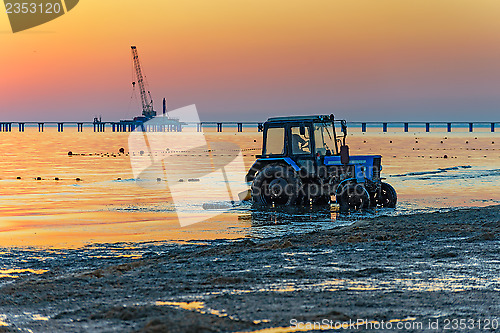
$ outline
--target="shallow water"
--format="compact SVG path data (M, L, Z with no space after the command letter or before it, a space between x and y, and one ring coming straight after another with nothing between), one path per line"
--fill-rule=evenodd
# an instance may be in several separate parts
M206 213L200 205L188 202L220 203L215 181L208 178L198 183L199 193L184 193L188 203L173 203L166 181L135 180L128 152L128 133L77 133L75 129L68 129L62 134L51 128L42 133L29 128L25 133L0 133L0 187L0 243L4 247L40 247L73 248L95 243L204 240L252 237L259 238L329 228L350 223L356 218L388 214L402 214L470 206L483 206L500 202L498 133L354 133L347 138L352 154L382 154L382 175L398 191L398 207L394 210L375 210L349 216L339 216L334 210L305 208L299 212L255 212L246 203L231 209L217 209L208 221L180 228L176 212L183 211L195 216ZM250 167L261 147L261 133L251 132L238 133L230 132L220 133L206 132L206 140L213 145L226 141L241 147L245 170ZM204 169L206 162L201 153L186 157L192 161L187 168L194 170ZM196 133L170 133L181 145L191 139ZM210 153L213 160L228 158L229 152L216 149ZM227 175L236 179L243 179L244 171L228 168ZM124 148L125 154L119 154L119 148ZM67 156L70 150L74 156Z

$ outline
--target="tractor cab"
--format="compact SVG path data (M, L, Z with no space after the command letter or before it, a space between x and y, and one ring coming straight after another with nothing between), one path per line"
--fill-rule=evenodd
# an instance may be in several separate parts
M394 188L389 188L380 181L381 157L377 155L349 156L349 149L346 144L347 130L346 120L336 120L333 115L278 117L271 118L264 124L262 153L246 175L246 182L252 182L252 198L257 203L268 205L284 204L291 205L310 203L328 203L334 194L342 208L361 208L377 205L394 206L396 201ZM385 204L381 197L388 191L391 196ZM360 194L344 194L355 190Z
M286 157L312 155L328 156L340 154L336 131L334 126L331 126L336 122L332 118L324 116L314 116L312 117L280 117L270 118L264 125L264 136L262 156L279 156ZM344 131L343 142L345 142L345 136L347 135L345 121L338 121Z
M296 117L278 117L270 118L264 125L263 136L264 134L262 157L269 161L283 159L292 165L296 169L302 169L308 173L313 174L318 172L317 167L321 165L321 160L326 156L340 156L340 146L344 143L347 132L344 122L334 120L333 116L298 116ZM335 126L336 121L344 131L343 139L338 139Z

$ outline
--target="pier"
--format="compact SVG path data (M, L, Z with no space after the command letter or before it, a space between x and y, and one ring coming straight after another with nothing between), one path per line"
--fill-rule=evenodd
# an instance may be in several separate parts
M84 132L84 130L89 130L95 132L130 132L138 130L146 132L182 132L184 127L193 127L198 132L213 128L217 132L222 132L226 129L236 129L237 132L242 132L246 129L252 131L263 131L263 122L212 121L190 122L180 122L176 119L170 119L161 117L157 117L146 122L129 120L123 120L116 122L99 121L85 122L0 122L0 132L12 132L12 127L17 128L19 132L25 132L27 127L38 128L38 132L44 132L47 127L57 127L57 132L64 132L66 128L76 128L77 132ZM458 129L471 133L480 129L484 132L495 132L500 122L347 122L350 132L361 130L362 133L369 132L408 132L412 131L417 132L452 132Z
M348 122L348 127L353 128L360 127L363 133L368 131L367 128L376 129L380 129L384 132L388 132L390 127L392 133L396 129L401 129L405 132L410 132L413 128L413 131L418 132L422 129L425 129L425 132L452 132L454 128L466 128L470 133L474 132L474 128L488 128L490 132L495 132L496 126L500 122ZM442 127L443 129L439 129L435 127Z

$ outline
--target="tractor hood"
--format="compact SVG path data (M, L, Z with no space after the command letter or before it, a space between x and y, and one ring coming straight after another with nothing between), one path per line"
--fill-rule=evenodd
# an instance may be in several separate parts
M365 179L373 180L374 176L379 178L381 167L381 155L351 155L349 161L349 165L354 165L355 169L355 178L361 182ZM342 165L340 156L324 156L324 166Z

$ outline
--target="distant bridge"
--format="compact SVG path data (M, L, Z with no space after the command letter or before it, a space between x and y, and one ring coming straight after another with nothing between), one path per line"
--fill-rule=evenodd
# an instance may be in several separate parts
M103 121L83 122L0 122L0 132L12 132L12 127L16 128L20 132L24 132L26 127L31 127L38 128L38 132L44 132L46 126L57 127L58 132L63 132L65 127L76 127L78 132L83 132L84 128L93 129L94 132L104 132L107 130L113 132L128 132L139 130L150 132L181 132L184 126L196 126L197 131L200 132L205 128L216 128L216 132L223 132L224 127L229 127L236 128L238 132L243 132L243 128L253 128L260 132L263 130L263 122L247 122L227 121L221 122L213 121L191 122L180 122L175 119L168 119L162 118L157 121L153 118L147 122L130 121L108 122ZM473 133L475 129L480 128L487 131L494 132L500 122L348 122L348 126L352 128L360 128L361 132L366 132L370 129L377 129L383 132L396 132L400 131L407 132L411 130L417 131L434 132L450 132L458 128L467 130Z

